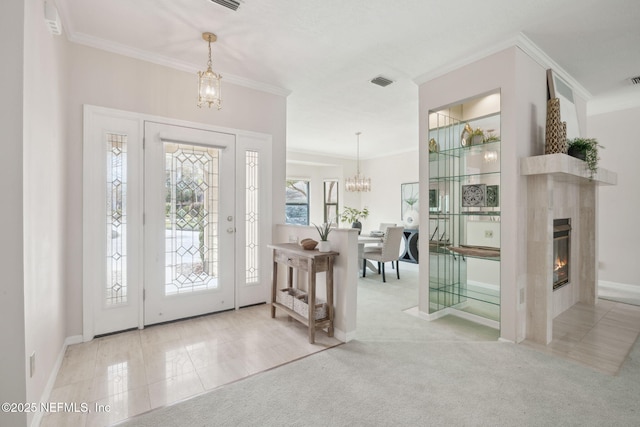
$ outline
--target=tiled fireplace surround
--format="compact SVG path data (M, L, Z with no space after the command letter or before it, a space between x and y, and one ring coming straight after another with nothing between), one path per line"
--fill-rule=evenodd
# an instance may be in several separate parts
M579 301L592 306L597 303L598 263L597 240L597 202L599 185L615 185L617 181L617 174L601 168L591 180L583 162L564 154L551 154L547 155L524 158L521 163L521 174L527 176L527 197L528 209L527 234L528 270L527 303L527 338L544 345L551 343L553 319ZM553 220L557 218L570 218L572 227L570 255L570 282L553 292Z

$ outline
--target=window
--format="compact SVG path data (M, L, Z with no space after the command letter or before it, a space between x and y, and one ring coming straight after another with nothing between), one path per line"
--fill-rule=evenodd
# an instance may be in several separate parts
M286 208L285 212L286 216L286 224L309 225L309 181L303 180L286 180Z
M331 221L337 224L338 220L338 180L326 180L324 183L324 222L327 223Z

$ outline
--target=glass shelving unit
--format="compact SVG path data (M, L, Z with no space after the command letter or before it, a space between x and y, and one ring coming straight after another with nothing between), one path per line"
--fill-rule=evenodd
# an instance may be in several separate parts
M434 314L444 309L457 310L488 320L499 327L500 313L500 161L500 111L494 111L471 118L464 117L465 103L442 111L430 113L429 118L429 232L430 298L429 313Z

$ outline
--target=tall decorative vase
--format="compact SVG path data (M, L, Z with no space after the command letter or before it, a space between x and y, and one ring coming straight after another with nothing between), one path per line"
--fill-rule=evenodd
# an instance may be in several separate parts
M563 153L567 153L566 131L563 131L563 123L560 116L560 102L558 98L555 98L548 100L547 107L546 132L545 135L545 154Z
M328 241L322 241L318 242L318 251L321 252L329 252L331 251L330 242Z

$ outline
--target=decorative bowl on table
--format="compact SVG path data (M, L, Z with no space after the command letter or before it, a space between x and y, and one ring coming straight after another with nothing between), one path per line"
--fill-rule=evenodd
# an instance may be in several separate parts
M298 243L306 250L314 250L318 244L318 242L312 239L307 238L302 240Z

